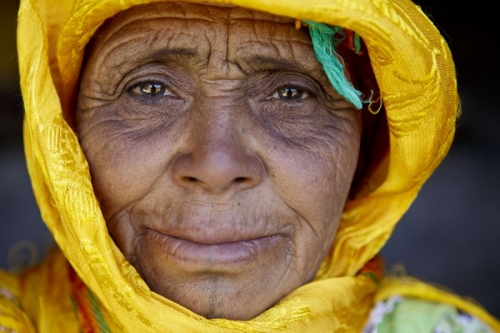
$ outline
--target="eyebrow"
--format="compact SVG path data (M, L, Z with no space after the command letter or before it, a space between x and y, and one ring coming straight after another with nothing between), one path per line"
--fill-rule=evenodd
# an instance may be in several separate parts
M246 64L243 66L247 68L249 67L256 71L291 71L300 72L317 79L324 76L326 77L322 66L306 66L304 64L293 59L279 57L259 54L255 54L253 55L249 55L241 58L238 62L241 65Z
M255 68L259 70L278 70L282 71L287 70L308 71L302 64L298 62L293 60L262 55L252 55L248 57L244 57L241 61L245 63L250 64Z
M165 47L157 50L149 54L142 52L135 53L114 66L114 68L119 69L123 67L138 66L149 63L156 62L173 62L181 60L189 61L197 56L198 56L197 50L195 48L177 47L171 48Z

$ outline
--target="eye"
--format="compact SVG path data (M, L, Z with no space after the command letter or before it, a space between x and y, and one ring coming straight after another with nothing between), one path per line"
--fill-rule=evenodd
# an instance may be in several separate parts
M163 84L154 82L145 82L134 85L129 91L132 95L144 97L151 97L156 98L154 97L169 96L175 96L172 91L167 88Z
M291 87L283 87L279 89L271 96L274 98L278 98L282 100L289 101L299 101L309 97L309 95L306 91L299 88Z

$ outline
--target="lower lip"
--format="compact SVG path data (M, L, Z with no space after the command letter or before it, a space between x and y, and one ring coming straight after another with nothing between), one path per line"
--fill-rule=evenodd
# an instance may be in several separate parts
M175 260L175 261L189 265L200 265L215 268L219 266L226 266L241 265L256 260L278 244L280 236L276 235L258 238L250 240L246 240L216 244L204 244L190 241L185 239L169 236L158 232L157 235L161 240L162 251Z

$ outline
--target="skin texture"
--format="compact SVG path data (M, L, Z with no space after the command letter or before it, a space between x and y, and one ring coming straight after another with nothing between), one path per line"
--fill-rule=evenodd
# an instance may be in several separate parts
M307 29L295 30L293 20L243 9L189 4L164 3L133 8L106 22L89 47L78 96L76 119L79 138L90 167L93 184L111 235L118 246L153 291L205 317L246 320L257 316L297 288L313 279L333 241L356 167L361 129L359 112L334 91L314 56Z

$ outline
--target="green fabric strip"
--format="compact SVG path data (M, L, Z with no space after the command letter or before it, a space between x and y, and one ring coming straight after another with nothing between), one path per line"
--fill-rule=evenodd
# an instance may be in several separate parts
M314 51L317 59L321 63L326 74L335 90L358 109L362 109L361 92L357 91L345 75L344 71L344 67L339 58L342 60L335 50L335 45L341 42L345 37L341 27L331 26L310 21L305 21L308 25Z

